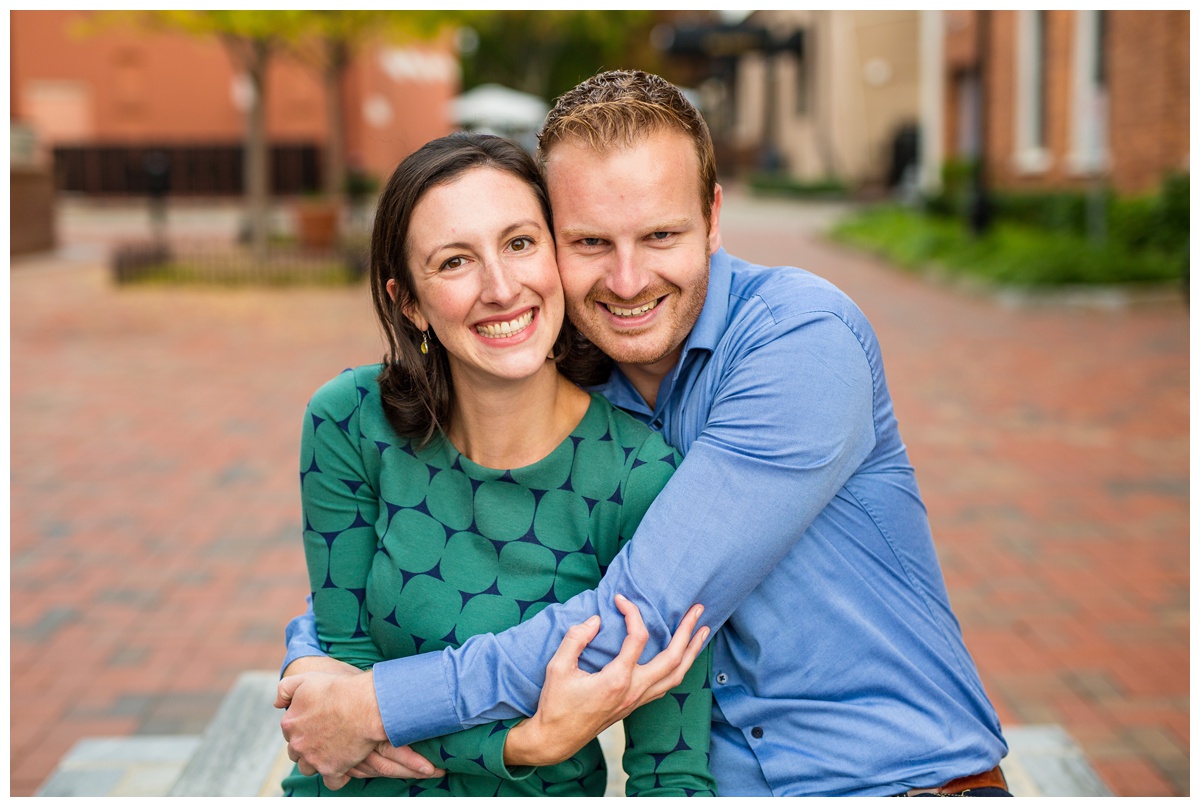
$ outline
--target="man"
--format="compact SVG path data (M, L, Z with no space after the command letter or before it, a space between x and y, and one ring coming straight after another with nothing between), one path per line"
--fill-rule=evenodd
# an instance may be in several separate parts
M502 634L474 637L460 648L379 664L372 673L341 676L299 675L280 682L280 704L292 703L283 725L293 758L336 779L366 756L372 742L386 737L396 746L496 719L535 713L544 671L567 629L598 613L604 626L580 657L584 668L598 669L616 654L623 638L613 595L624 594L640 608L652 652L662 650L693 602L705 605L703 623L714 628L712 766L721 795L894 795L930 789L948 793L1004 792L998 764L1007 747L950 608L920 495L895 421L876 339L863 314L834 286L800 269L753 267L720 249L720 192L707 126L676 88L654 75L619 71L595 76L559 99L540 136L540 153L554 212L559 265L571 319L617 366L601 392L663 433L686 457L598 588ZM288 660L317 653L312 639L293 643ZM613 700L642 698L640 683ZM581 648L577 628L566 644ZM302 618L297 636L313 631Z

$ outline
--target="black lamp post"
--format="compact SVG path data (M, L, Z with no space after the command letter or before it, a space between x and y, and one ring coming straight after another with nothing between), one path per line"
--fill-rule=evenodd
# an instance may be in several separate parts
M976 12L976 72L977 104L975 112L978 137L976 160L972 177L972 184L968 210L968 222L972 233L976 236L982 236L987 230L991 222L992 214L986 179L987 149L988 136L987 125L987 111L988 97L986 79L990 32L990 11L980 10Z

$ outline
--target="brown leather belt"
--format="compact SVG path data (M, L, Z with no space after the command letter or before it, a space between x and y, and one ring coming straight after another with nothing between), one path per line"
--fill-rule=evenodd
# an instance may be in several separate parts
M927 788L913 788L906 792L905 796L931 795L944 796L957 796L968 795L968 791L983 788L999 788L1007 790L1007 783L999 765L990 770L978 774L957 778L937 787Z

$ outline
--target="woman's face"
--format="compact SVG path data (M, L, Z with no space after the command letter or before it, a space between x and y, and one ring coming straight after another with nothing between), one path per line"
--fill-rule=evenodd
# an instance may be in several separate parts
M564 302L552 238L537 198L526 182L510 173L490 167L478 167L427 191L414 208L409 226L407 254L417 302L405 312L420 330L433 329L439 344L430 348L447 350L456 384L474 380L526 379L544 368L563 322Z

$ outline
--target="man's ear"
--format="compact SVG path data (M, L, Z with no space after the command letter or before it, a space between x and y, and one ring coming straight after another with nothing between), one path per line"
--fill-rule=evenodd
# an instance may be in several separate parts
M721 207L723 198L721 184L716 184L714 188L714 193L711 211L709 231L707 240L708 244L708 251L711 256L721 247L722 241L719 224Z

